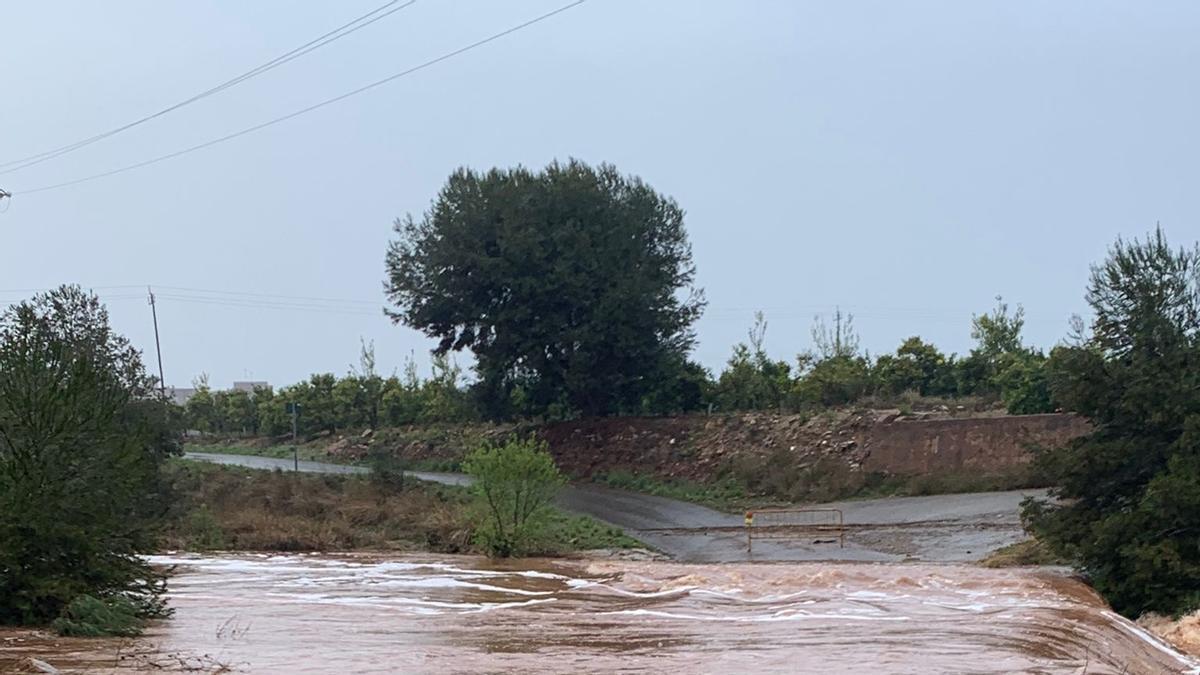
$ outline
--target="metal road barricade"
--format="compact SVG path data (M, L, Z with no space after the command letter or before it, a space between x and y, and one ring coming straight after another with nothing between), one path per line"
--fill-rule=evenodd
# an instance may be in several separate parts
M747 540L747 550L752 551L753 539L793 539L816 535L825 535L836 538L840 547L844 547L845 528L843 512L839 509L829 508L772 508L747 511L745 515L745 528ZM833 543L819 539L813 543Z

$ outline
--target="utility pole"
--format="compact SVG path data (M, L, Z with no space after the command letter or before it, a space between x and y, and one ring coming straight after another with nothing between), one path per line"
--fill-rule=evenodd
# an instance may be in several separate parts
M292 436L294 460L294 471L298 473L298 447L297 443L298 417L301 407L300 403L289 402L286 406L287 411L291 413L292 425Z
M158 365L160 376L160 389L164 399L166 395L165 380L163 370L159 333L157 321L155 297L149 285L148 287L149 305L151 305L155 335L156 349Z

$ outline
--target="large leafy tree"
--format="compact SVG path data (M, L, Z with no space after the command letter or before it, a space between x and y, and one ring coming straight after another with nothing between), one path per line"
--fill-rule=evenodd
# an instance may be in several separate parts
M145 611L157 609L158 575L137 555L152 550L155 543L153 523L162 508L158 469L167 456L176 451L177 426L167 405L157 397L153 382L145 373L138 351L109 327L107 313L96 297L76 287L63 287L9 308L0 315L0 623L43 623L55 618L68 603L80 596L137 598Z
M387 292L394 305L389 316L438 340L436 354L468 349L475 354L484 408L492 415L502 415L515 397L530 411L563 410L592 415L638 410L661 382L678 378L694 339L692 325L703 309L702 293L693 287L695 269L679 206L637 178L622 175L611 165L590 166L575 160L536 172L521 168L480 173L465 168L453 173L424 217L399 220L386 256Z
M1145 241L1117 241L1105 263L1093 268L1087 300L1093 311L1092 335L1076 345L1056 347L1049 360L1047 378L1056 401L1091 420L1096 430L1063 448L1038 452L1036 466L1058 485L1059 503L1029 503L1024 514L1037 535L1060 552L1072 558L1117 610L1132 616L1148 610L1175 613L1200 607L1200 247L1172 250L1160 229Z

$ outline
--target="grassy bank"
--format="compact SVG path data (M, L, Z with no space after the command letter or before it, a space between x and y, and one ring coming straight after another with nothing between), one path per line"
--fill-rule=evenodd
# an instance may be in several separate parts
M729 512L740 512L750 508L876 498L1001 491L1043 486L1025 471L1017 470L1002 474L985 474L962 472L927 475L890 475L849 470L845 466L819 465L800 469L784 465L761 464L753 467L737 467L711 482L699 482L677 479L667 479L631 472L615 471L594 475L592 481L607 486L693 502Z
M979 563L984 567L995 568L1026 566L1061 565L1069 565L1070 562L1053 553L1041 542L1035 539L1028 539L1000 549L992 553Z
M466 489L408 480L402 487L383 485L367 477L320 475L246 469L179 460L169 464L167 471L175 498L161 538L164 549L187 550L336 551L363 550L430 551L453 553L475 552ZM558 555L580 550L636 547L639 543L615 529L589 518L556 511L551 515L535 554Z

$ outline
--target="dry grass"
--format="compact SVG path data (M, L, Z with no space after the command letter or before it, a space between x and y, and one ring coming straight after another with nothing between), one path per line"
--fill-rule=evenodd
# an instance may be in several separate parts
M178 461L168 469L176 498L163 535L163 546L170 549L219 550L321 551L363 549L422 550L457 552L469 550L472 531L467 523L465 502L462 492L412 483L403 489L389 489L362 478L258 471Z
M1200 610L1180 617L1176 619L1152 613L1146 614L1137 619L1137 624L1184 652L1195 657L1200 657Z
M476 552L468 490L460 487L436 485L410 480L398 485L356 476L321 475L247 469L196 462L180 461L169 464L168 475L174 495L162 537L162 547L173 550L339 551L360 550L414 550L454 553ZM612 527L592 519L551 510L532 555L561 555L581 550L635 548L643 545Z

